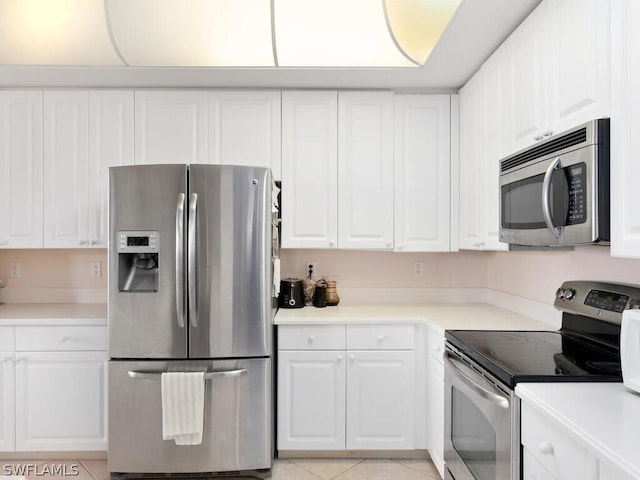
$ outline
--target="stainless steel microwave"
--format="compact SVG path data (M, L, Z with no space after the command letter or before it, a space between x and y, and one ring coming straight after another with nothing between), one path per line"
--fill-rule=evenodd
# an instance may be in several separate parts
M505 158L500 161L500 241L511 244L529 246L564 246L608 242L610 233L609 195L610 191L609 144L609 118L594 120L554 136Z

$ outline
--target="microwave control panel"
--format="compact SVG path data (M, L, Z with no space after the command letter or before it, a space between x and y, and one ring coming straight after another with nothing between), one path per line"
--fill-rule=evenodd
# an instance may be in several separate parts
M566 225L574 225L586 222L586 205L587 201L586 196L586 163L579 164L564 168L565 173L568 185L568 204Z

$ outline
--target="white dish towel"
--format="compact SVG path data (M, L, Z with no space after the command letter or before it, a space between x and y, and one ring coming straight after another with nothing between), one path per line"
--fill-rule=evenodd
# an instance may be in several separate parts
M202 444L204 412L204 395L205 389L204 372L162 372L161 381L163 436L163 440L174 440L177 445L197 445Z

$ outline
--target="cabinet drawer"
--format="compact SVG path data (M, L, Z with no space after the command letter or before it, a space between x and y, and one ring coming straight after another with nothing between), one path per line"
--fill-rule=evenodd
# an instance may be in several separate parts
M345 350L345 325L291 325L291 326L278 326L278 350Z
M104 351L108 350L107 330L107 326L26 326L22 327L16 327L16 351L85 351L89 350Z
M14 351L15 344L14 339L14 327L10 326L2 326L0 329L0 351Z
M552 424L550 420L523 401L521 411L521 436L524 449L558 480L580 479L585 480L596 480L598 476L598 463L596 458L569 435Z
M372 350L412 350L414 347L414 325L395 325L381 324L379 325L347 325L347 349Z

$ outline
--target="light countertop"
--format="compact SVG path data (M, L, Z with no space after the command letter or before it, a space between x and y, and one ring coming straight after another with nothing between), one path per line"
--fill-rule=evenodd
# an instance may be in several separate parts
M83 303L39 304L0 304L0 326L21 325L107 325L107 304Z
M524 330L557 330L553 326L502 308L487 304L426 304L422 305L340 305L322 308L308 307L296 309L280 309L275 317L274 324L281 325L330 324L376 323L425 323L443 329Z
M519 383L516 387L516 395L541 411L556 424L565 428L573 438L579 439L581 443L599 457L615 465L633 478L640 478L640 457L637 452L640 441L640 395L629 390L621 383Z

